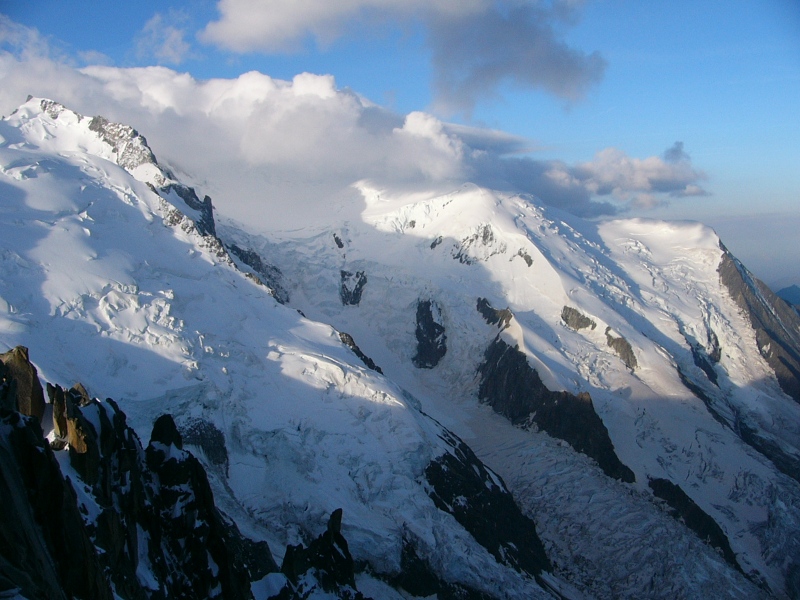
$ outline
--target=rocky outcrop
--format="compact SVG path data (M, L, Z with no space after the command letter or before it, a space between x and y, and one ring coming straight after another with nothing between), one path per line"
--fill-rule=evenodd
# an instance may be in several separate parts
M157 165L156 159L148 145L146 139L130 126L118 123L111 122L101 116L94 116L89 123L89 129L97 133L99 138L112 147L118 165L128 170L132 170L141 165L146 163Z
M272 292L273 297L281 304L287 304L290 299L288 292L283 284L283 273L276 267L265 262L258 253L253 250L241 248L235 244L230 244L228 248L233 256L252 269L259 277L262 283L268 286Z
M434 597L443 600L495 600L492 596L456 583L445 582L436 574L427 561L419 557L412 542L404 540L401 555L401 572L387 580L393 587L402 589L415 597L423 598Z
M102 402L92 399L77 386L66 392L58 386L50 386L53 398L62 398L66 406L67 438L70 464L86 488L86 494L80 504L82 512L87 515L85 525L118 594L126 598L199 598L220 596L238 598L249 598L249 566L235 559L234 547L241 537L232 524L228 524L216 508L205 472L197 459L183 449L181 437L169 415L161 416L155 423L150 443L144 451L138 438L113 400ZM269 556L265 543L261 543L262 551Z
M517 256L521 257L527 265L530 268L533 264L533 260L531 256L523 249L519 249L516 255Z
M357 305L360 303L363 290L367 282L367 276L362 270L355 273L341 269L340 274L341 283L340 286L340 298L343 305Z
M473 234L465 237L453 247L452 254L453 258L466 265L472 265L480 262L484 262L495 255L505 253L507 249L506 244L498 240L491 225L487 223L479 225ZM432 244L431 248L436 247Z
M634 482L634 473L620 461L615 452L606 427L595 411L590 395L584 392L576 396L567 392L554 392L547 389L536 371L530 365L525 354L516 347L511 347L498 336L488 348L478 371L480 377L479 398L515 424L524 427L535 426L552 436L566 441L576 450L594 459L607 475L626 482Z
M288 545L280 571L287 577L286 585L277 597L281 599L299 599L308 597L320 589L325 592L343 600L367 600L357 589L355 582L355 564L349 550L347 541L341 533L342 509L336 509L330 516L326 531L313 541L306 548L302 545Z
M728 539L724 532L711 516L704 511L677 485L666 479L657 478L647 481L655 496L664 500L670 508L670 514L675 518L682 521L688 527L697 534L699 538L719 551L728 563L741 572L741 568L731 547Z
M375 364L373 360L368 355L364 354L355 342L351 335L344 332L340 332L339 335L341 341L352 350L355 355L370 369L382 374L384 373L381 368Z
M172 183L160 189L166 194L173 192L181 198L189 208L199 213L197 218L194 221L199 233L204 236L212 236L216 237L216 227L213 215L213 208L211 199L207 194L201 202L193 188L177 183Z
M35 366L30 362L27 347L18 346L0 356L0 381L5 382L6 392L0 392L0 407L18 411L27 416L34 416L41 421L44 415L45 407L44 395Z
M561 313L561 317L565 324L577 331L581 329L588 328L592 330L596 329L596 323L591 319L572 307L564 306Z
M486 298L479 298L477 301L477 309L481 314L486 322L490 325L497 325L501 330L507 328L513 318L513 314L508 308L504 309L494 309Z
M415 332L417 343L416 353L412 359L413 364L418 368L424 368L429 369L435 367L445 355L447 351L446 339L447 339L440 308L436 302L431 300L419 300L417 304L416 317L416 327Z
M145 451L146 464L158 485L152 506L157 527L151 530L151 564L161 556L165 557L164 586L167 598L201 598L205 597L236 598L249 598L250 573L246 566L238 562L230 546L229 539L234 526L225 522L215 506L212 492L205 471L197 459L183 449L181 437L170 415L163 415L155 421L150 442ZM267 557L270 551L262 541L262 550Z
M425 477L430 486L429 494L439 509L450 514L484 547L501 563L533 576L552 569L532 520L523 515L501 478L480 462L469 447L455 435L443 429L441 436L451 450L431 462L426 468Z
M278 569L265 542L250 542L216 507L206 473L199 461L183 448L182 438L170 416L164 414L156 421L149 445L145 450L114 400L97 401L79 384L68 390L48 384L53 410L55 440L50 444L45 440L37 420L9 410L0 411L0 590L18 588L27 598L119 598L139 600L177 598L250 598L250 582ZM67 478L63 477L58 463L70 465ZM9 388L8 379L0 387L0 394Z
M3 411L0 415L0 590L17 590L20 595L31 600L49 600L75 598L110 600L114 597L95 548L85 527L73 486L63 477L53 452L43 436L39 422L18 412Z
M754 331L759 351L774 372L782 390L796 401L800 403L800 316L778 297L764 284L751 275L748 270L722 246L723 254L718 270L720 280L734 300L748 318Z
M719 346L716 347L716 352L712 349L710 354L702 347L697 344L690 344L694 364L704 372L711 383L718 387L718 377L713 364L719 361Z
M217 258L222 262L230 265L234 264L227 251L220 239L213 235L203 235L198 228L197 222L193 219L189 217L158 193L156 188L150 184L148 184L153 192L159 195L160 203L159 207L162 214L164 224L170 227L178 227L188 235L195 235L199 236L198 245L206 249Z
M611 328L607 327L605 331L608 346L614 350L626 366L632 371L638 367L638 363L636 357L630 344L624 337L614 337L611 333Z

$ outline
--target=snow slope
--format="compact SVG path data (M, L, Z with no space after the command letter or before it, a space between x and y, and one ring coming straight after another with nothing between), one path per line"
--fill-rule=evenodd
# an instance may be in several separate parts
M800 407L782 391L756 343L750 323L722 284L717 270L724 255L714 231L697 224L631 220L590 223L539 205L532 199L466 185L447 194L404 194L359 183L361 219L335 218L355 212L332 201L330 224L291 231L252 231L230 220L217 219L215 238L203 224L204 209L175 191L179 185L134 132L77 115L55 104L33 99L0 124L0 348L27 345L44 381L82 381L92 394L113 396L145 437L155 417L169 411L184 430L220 431L223 444L194 437L221 506L248 536L269 541L274 552L317 534L334 508L344 507L344 532L354 557L376 574L398 574L403 546L410 541L439 577L501 598L547 597L536 581L499 562L431 498L425 471L431 462L453 451L443 427L456 433L506 482L524 512L534 520L555 572L539 579L569 597L617 598L790 597L800 593L795 574L800 564L800 485L740 435L738 423L749 423L788 456L800 455ZM589 395L619 458L636 476L632 485L608 477L591 458L534 427L518 428L478 399L478 369L496 337L520 349L548 389ZM683 523L651 490L650 479L673 482L722 529L735 555L734 565ZM432 368L418 368L420 304L430 307L432 321L445 329L436 339L447 350ZM222 245L254 252L279 278L284 294L271 291ZM480 298L514 315L502 332L477 310ZM345 331L386 376L370 369L340 340ZM595 324L578 329L564 320L566 306ZM383 589L365 573L365 586Z
M645 534L664 526L648 497L650 479L665 479L676 484L725 531L740 568L777 595L797 593L791 580L798 557L798 484L738 436L737 419L750 419L791 455L798 455L800 406L782 392L759 350L750 324L721 282L717 270L724 252L714 231L699 224L636 220L590 223L535 204L533 200L467 185L447 195L406 196L360 184L366 202L361 222L336 223L329 228L246 237L235 224L222 228L223 236L271 258L286 276L292 305L353 335L365 353L420 400L424 408L478 450L479 456L507 479L522 504L528 507L562 564L588 564L565 577L603 597L645 594L654 581L702 580L700 573L663 575L664 552L679 566L684 540L668 551ZM477 403L476 372L498 328L488 325L476 308L478 298L486 298L494 308L509 308L514 317L502 338L520 347L549 389L589 393L622 462L636 473L636 484L629 487L594 475L582 457L553 446L554 455L538 453L552 442L545 433L512 431ZM419 301L434 301L442 315L448 352L431 371L415 369L415 310ZM343 306L339 299L340 271L364 272L368 279L358 306ZM564 306L576 309L596 326L573 330L561 317ZM633 369L608 342L613 338L625 338L635 358ZM718 362L707 360L717 384L696 364L694 353L706 357L720 351ZM639 582L624 579L634 564L644 571ZM667 587L663 597L692 593ZM706 394L705 403L683 380ZM642 541L631 549L630 538Z
M331 326L303 318L297 311L278 304L267 289L238 271L226 254L155 191L170 178L152 162L126 170L89 127L89 120L58 106L33 99L0 125L2 178L0 182L0 345L30 347L43 381L82 381L93 395L113 395L145 440L156 416L171 412L180 428L203 423L206 430L223 432L223 447L198 444L198 453L206 460L219 505L236 520L244 534L269 541L279 559L285 544L306 541L324 528L330 512L344 507L344 531L355 559L367 563L375 573L398 573L403 543L409 541L442 579L488 592L501 589L508 597L527 598L545 595L532 578L496 561L451 515L438 509L428 492L423 472L432 460L451 450L440 425L419 411L395 384L364 367ZM177 203L178 197L166 192L167 199Z

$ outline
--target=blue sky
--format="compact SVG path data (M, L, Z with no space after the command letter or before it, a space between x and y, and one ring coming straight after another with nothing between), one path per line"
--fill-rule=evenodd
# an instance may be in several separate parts
M49 56L73 66L103 64L125 68L160 64L198 79L233 78L253 69L285 81L302 72L334 75L338 90L349 89L398 115L424 110L445 122L500 130L517 137L514 156L561 163L585 185L587 168L594 169L588 190L626 214L703 221L715 227L732 250L773 287L800 281L800 3L795 0L658 1L608 0L537 2L530 0L428 0L352 0L321 14L313 8L337 3L235 0L106 2L92 1L38 0L34 2L0 1L0 10L15 23L38 32L50 47ZM618 176L599 172L620 157L635 170L660 158L680 141L682 171L669 184L625 188ZM274 8L261 23L253 7L259 4ZM597 154L611 148L618 154L600 159ZM542 43L525 45L536 36Z

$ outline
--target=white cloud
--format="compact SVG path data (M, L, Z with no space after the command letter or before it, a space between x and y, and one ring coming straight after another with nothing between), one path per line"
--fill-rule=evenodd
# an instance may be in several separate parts
M581 2L573 0L459 0L337 0L218 0L219 19L208 24L200 34L201 40L235 52L268 52L297 51L311 37L322 47L347 34L362 34L364 29L410 22L422 23L426 30L434 71L433 85L438 109L444 111L470 111L477 102L492 96L501 84L508 82L518 86L540 88L570 101L581 99L588 89L602 78L606 63L598 53L586 54L569 46L559 32L562 27L576 22Z
M447 0L219 0L217 7L220 14L219 19L208 24L199 36L205 41L239 53L255 51L274 52L297 50L308 36L312 36L321 45L326 45L344 34L353 22L366 21L384 23L399 19L407 19L424 12L435 12L447 15L467 14L483 9L491 3L487 0L462 0L455 2Z
M136 43L136 53L139 58L153 58L160 64L179 65L186 59L191 50L191 46L186 40L186 31L181 27L187 20L187 16L179 11L171 11L165 15L157 12L146 24L137 36Z
M634 199L637 206L655 206L654 193L663 193L674 197L697 196L707 195L705 191L698 185L698 181L705 179L705 174L701 171L694 169L688 156L683 151L683 144L679 142L665 152L665 158L654 156L643 159L630 157L620 150L613 148L604 149L596 154L594 160L578 165L575 172L591 193L602 196L612 195L621 200Z
M285 82L254 71L232 79L199 80L165 67L121 69L102 65L79 69L52 58L53 52L37 33L5 21L0 24L14 33L15 52L0 51L0 109L6 114L23 102L28 94L52 98L85 115L99 114L134 126L146 136L156 155L210 195L222 213L255 225L296 227L295 216L307 221L326 213L314 207L342 200L341 209L356 219L362 206L351 185L365 179L384 187L422 185L442 189L468 180L491 187L534 194L545 202L585 216L614 213L624 207L656 205L667 197L701 195L703 174L695 169L679 143L660 156L638 159L612 148L599 152L592 161L575 165L514 155L526 150L527 141L503 132L449 124L421 111L402 116L368 102L351 91L337 89L333 76L302 73Z

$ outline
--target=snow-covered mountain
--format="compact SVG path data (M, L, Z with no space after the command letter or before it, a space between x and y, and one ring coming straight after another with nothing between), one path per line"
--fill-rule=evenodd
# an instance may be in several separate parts
M330 224L286 231L255 231L213 212L211 202L159 164L143 137L129 127L77 114L54 102L33 98L0 125L0 351L25 345L44 382L70 384L80 380L94 396L113 396L142 440L166 412L207 470L217 507L252 541L266 541L279 565L287 545L307 544L328 527L334 510L343 508L341 528L356 566L355 586L371 597L510 598L712 598L799 597L800 586L800 319L728 253L712 230L698 224L637 220L590 222L538 205L536 199L465 185L449 193L405 194L359 182L364 207L359 220L337 221L333 215L352 214L332 204ZM268 576L251 587L256 597L267 597L277 580Z

